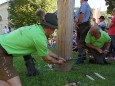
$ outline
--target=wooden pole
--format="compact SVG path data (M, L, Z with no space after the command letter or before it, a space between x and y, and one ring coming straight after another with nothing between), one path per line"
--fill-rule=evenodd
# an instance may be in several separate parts
M58 29L57 44L57 54L62 57L66 59L71 59L72 57L72 38L74 23L74 18L73 20L74 16L73 18L74 14L73 15L74 11L74 0L59 0L57 1L58 7ZM55 66L56 70L67 71L71 69L71 62L68 62L63 65L57 65Z

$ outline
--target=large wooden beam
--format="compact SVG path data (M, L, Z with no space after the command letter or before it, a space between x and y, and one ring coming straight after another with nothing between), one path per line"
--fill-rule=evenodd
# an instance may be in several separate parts
M57 1L58 7L58 27L59 25L58 29L57 44L57 51L58 55L66 59L71 59L72 55L72 38L74 23L73 17L74 7L74 0L59 0ZM70 70L71 66L71 64L70 64L71 62L68 62L63 65L56 65L56 69L59 70L66 71Z

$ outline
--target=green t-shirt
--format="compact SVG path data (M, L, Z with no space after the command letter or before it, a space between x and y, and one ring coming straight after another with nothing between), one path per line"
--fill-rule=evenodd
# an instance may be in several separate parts
M20 55L27 55L33 53L37 51L39 56L47 56L48 54L47 39L45 35L45 33L41 25L38 25L36 24L34 25L22 27L8 34L0 35L0 43L5 50L6 50L8 54L17 55L15 56Z
M88 32L86 36L85 41L87 43L89 43L99 48L101 48L105 45L104 44L111 41L111 39L108 34L104 31L100 30L101 34L101 37L100 38L96 40L95 37L91 36L92 35Z

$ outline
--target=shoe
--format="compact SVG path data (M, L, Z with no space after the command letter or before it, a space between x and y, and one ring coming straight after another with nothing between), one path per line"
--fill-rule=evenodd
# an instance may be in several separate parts
M104 59L111 60L115 60L115 58L113 57L107 57Z
M25 64L27 69L27 74L25 75L30 76L34 76L39 75L39 71L35 68L35 64L34 60L36 59L30 58L32 59L28 59Z
M84 62L85 61L81 58L78 58L76 62L76 64L83 64Z

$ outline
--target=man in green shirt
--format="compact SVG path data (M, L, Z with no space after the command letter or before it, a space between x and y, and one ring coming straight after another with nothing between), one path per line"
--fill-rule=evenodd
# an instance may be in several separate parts
M1 80L0 81L0 85L3 86L22 86L20 79L17 73L16 72L15 68L13 66L13 62L12 64L13 58L13 56L20 56L29 55L35 52L37 52L40 57L42 57L45 62L53 64L62 64L66 61L64 59L53 53L49 50L48 51L47 41L47 37L49 37L54 31L57 27L58 25L57 20L57 16L53 13L46 13L48 14L44 15L42 20L40 24L31 25L29 26L21 27L14 31L8 34L2 35L0 35L0 79L3 79Z
M92 26L87 34L86 39L85 37L86 46L87 46L89 51L93 56L95 58L88 60L92 63L102 64L106 64L107 63L105 59L105 53L106 55L108 51L110 46L111 39L108 34L100 29L100 27L96 26Z

